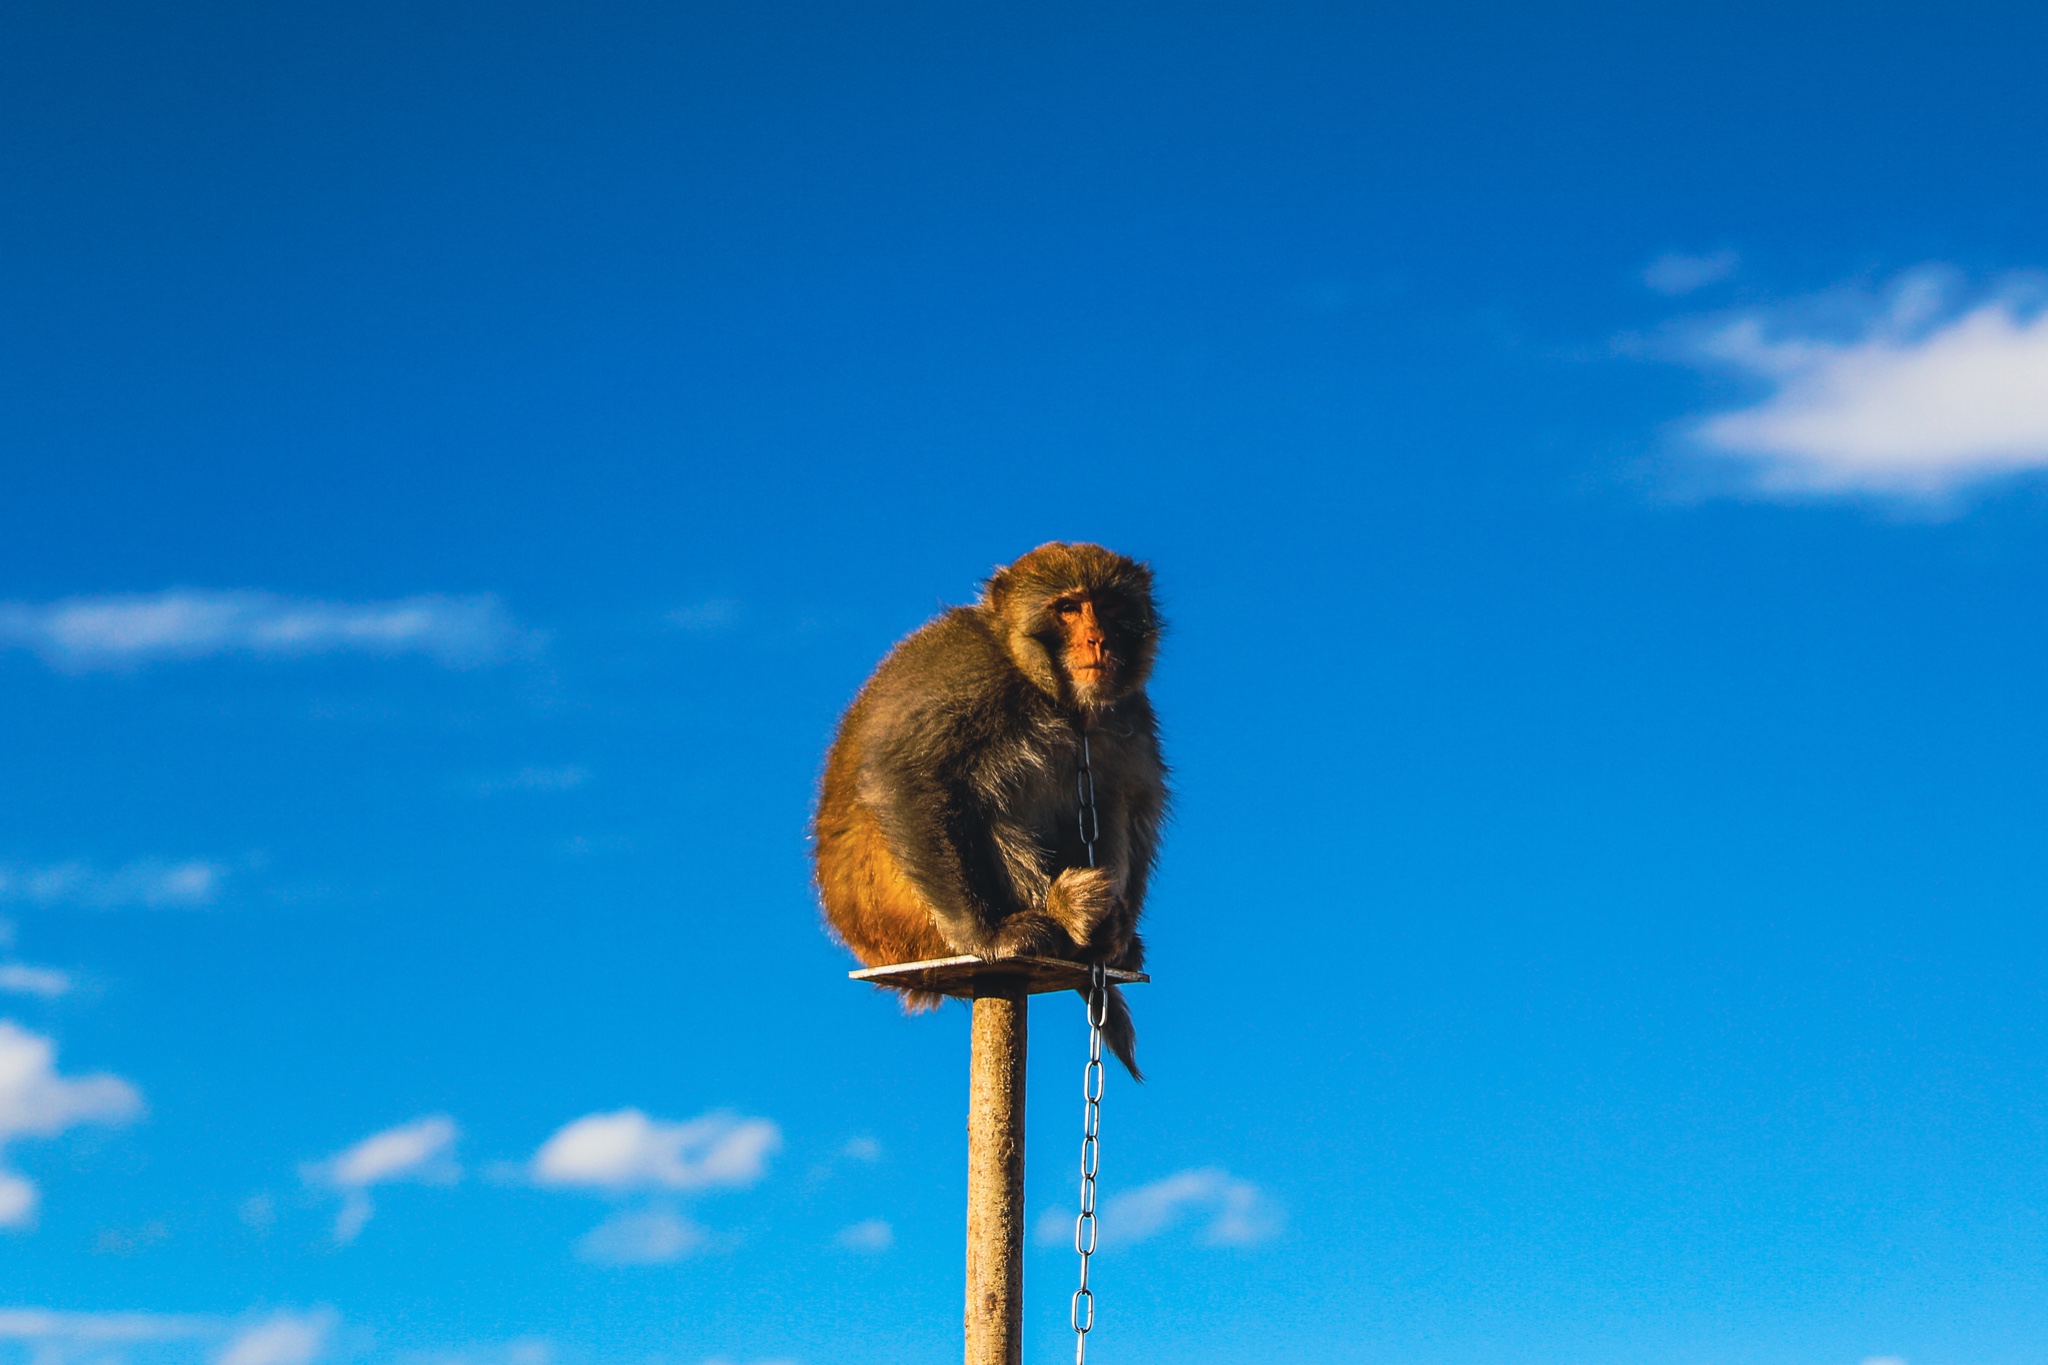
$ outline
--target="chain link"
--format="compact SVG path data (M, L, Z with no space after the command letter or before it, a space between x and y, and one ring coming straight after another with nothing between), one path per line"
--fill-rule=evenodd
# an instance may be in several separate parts
M1076 1336L1076 1365L1084 1365L1088 1333L1093 1329L1095 1316L1094 1296L1090 1286L1090 1266L1097 1242L1096 1197L1099 1156L1100 1107L1105 1075L1102 1059L1102 1029L1107 1017L1108 987L1104 962L1091 963L1087 1005L1089 1053L1084 1075L1084 1132L1080 1168L1079 1212L1075 1226L1074 1246L1079 1257L1079 1283L1070 1303L1070 1324ZM1088 737L1085 730L1081 733L1077 782L1079 802L1078 828L1090 868L1096 865L1096 843L1100 833Z

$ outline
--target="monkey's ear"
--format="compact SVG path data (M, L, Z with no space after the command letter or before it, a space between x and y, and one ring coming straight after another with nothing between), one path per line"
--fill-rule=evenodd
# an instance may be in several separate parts
M1054 665L1053 659L1044 642L1025 631L1010 626L1003 629L1002 639L1005 650L1014 665L1033 685L1049 696L1057 698L1060 693L1059 675Z
M981 585L981 598L983 605L993 613L1000 616L1005 608L1012 589L1011 577L1008 565L997 565Z

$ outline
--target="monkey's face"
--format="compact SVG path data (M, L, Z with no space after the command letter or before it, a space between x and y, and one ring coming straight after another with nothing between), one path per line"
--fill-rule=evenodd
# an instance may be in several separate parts
M1119 661L1111 649L1109 637L1092 596L1075 592L1055 599L1048 613L1059 629L1056 647L1059 666L1077 703L1091 706L1104 704L1118 696Z
M1140 564L1096 546L1053 543L1041 547L991 576L983 606L994 618L1013 660L1037 686L1066 704L1083 709L1103 709L1143 685L1149 673L1159 626L1151 596L1149 572Z
M1056 595L1046 604L1044 618L1053 628L1042 638L1065 693L1073 703L1084 708L1105 708L1143 684L1149 671L1157 625L1148 599L1130 593L1080 588Z

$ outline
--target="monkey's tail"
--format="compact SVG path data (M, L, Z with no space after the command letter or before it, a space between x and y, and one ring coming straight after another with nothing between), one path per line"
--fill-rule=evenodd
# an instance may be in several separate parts
M902 1010L905 1015L915 1015L936 1010L944 1004L945 997L937 993L893 987L883 987L897 992Z
M1109 984L1102 1033L1104 1042L1110 1050L1127 1069L1135 1081L1142 1083L1144 1078L1135 1060L1135 1032L1129 1009L1119 986ZM1080 994L1087 1000L1088 991L1081 989Z

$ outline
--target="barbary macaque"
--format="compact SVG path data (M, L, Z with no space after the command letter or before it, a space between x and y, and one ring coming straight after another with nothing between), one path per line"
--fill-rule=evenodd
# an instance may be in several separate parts
M1093 544L1052 542L995 571L975 605L949 609L899 643L882 661L844 715L828 756L813 828L816 884L829 927L865 966L953 956L1050 956L1138 970L1145 951L1137 929L1169 796L1153 711L1144 690L1161 628L1147 566ZM1134 1030L1120 990L1110 987L1103 1039L1136 1078ZM1090 867L1077 786L1084 734L1095 794L1097 830ZM939 997L905 990L906 1010L931 1009Z

